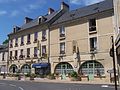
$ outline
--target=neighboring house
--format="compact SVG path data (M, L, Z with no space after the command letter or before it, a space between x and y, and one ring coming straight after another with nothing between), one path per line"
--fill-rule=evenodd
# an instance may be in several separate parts
M79 73L82 78L82 80L86 79L93 80L93 79L98 80L109 81L110 79L110 74L106 71L113 69L113 61L109 54L109 51L111 47L111 36L117 36L115 35L114 24L114 14L113 1L111 0L105 0L105 1L81 8L67 12L60 17L59 19L54 22L50 28L50 47L51 71L52 73L56 73L64 77L62 78L66 79L70 72L75 71Z
M41 16L37 17L36 19L32 19L27 17L25 19L25 23L24 25L20 27L16 26L13 28L13 32L8 35L9 39L9 72L12 73L16 73L20 71L22 72L20 73L31 73L42 74L46 74L50 72L50 60L49 62L50 42L49 36L50 34L50 30L49 30L52 23L56 20L63 14L67 11L69 10L69 6L63 2L61 4L61 9L57 11L55 11L51 8L49 8L48 13L48 14Z
M7 73L8 71L7 69L8 65L7 67L8 62L7 64L8 58L8 45L0 45L0 74Z
M119 84L120 86L120 0L114 0L115 12L115 22L117 34L116 43L115 41L116 49L117 60L118 66L118 72Z

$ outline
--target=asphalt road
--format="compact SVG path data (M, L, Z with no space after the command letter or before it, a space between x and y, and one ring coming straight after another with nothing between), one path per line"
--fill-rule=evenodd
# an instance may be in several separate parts
M73 83L75 84L70 83L66 84L68 83L52 83L38 82L30 82L18 81L14 81L0 80L0 90L114 90L114 86L106 85L97 85L93 84L95 85L89 84L77 84ZM120 90L120 88L117 89Z

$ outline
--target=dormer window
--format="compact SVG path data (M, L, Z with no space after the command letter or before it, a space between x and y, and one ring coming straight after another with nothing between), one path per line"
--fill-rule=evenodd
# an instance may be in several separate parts
M46 21L48 19L43 16L40 16L38 19L39 24L41 24L41 23Z
M61 37L65 37L65 28L66 27L62 26L59 28L60 36Z

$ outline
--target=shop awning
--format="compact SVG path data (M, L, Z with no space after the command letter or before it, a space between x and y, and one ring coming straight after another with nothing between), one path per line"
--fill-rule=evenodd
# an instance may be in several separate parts
M36 63L32 65L32 68L44 68L49 66L49 64L47 63Z

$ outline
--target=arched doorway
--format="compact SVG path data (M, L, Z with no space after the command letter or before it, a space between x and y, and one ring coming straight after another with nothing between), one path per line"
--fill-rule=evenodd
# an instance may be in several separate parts
M10 66L9 71L11 73L17 73L18 71L18 67L14 64Z
M93 76L98 75L104 75L104 67L101 63L94 60L90 60L92 61L87 61L85 62L80 66L79 73L84 76L95 75Z
M66 62L62 62L58 64L57 64L55 68L55 71L53 72L63 75L64 74L65 75L70 73L74 70L73 69L72 65Z
M26 64L24 64L21 68L21 72L25 74L30 73L31 72L31 68L30 65Z

